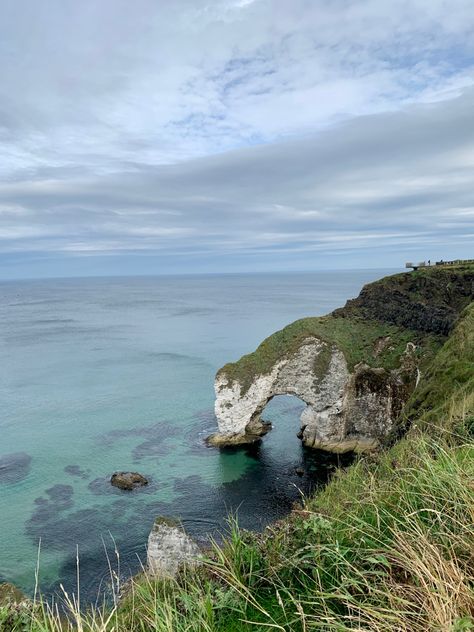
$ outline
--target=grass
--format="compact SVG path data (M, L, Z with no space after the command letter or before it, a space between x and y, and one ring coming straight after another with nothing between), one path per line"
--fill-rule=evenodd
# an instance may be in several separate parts
M223 374L232 382L237 380L241 385L241 394L245 393L253 382L255 376L268 374L277 362L296 353L304 341L311 337L317 337L331 345L335 345L343 351L350 370L357 364L363 361L374 367L378 366L389 369L398 367L400 357L409 341L418 345L420 354L425 358L431 358L443 342L439 336L429 335L377 321L354 317L348 318L338 318L330 315L323 317L311 317L298 320L264 340L254 353L243 356L238 362L226 364L218 373ZM374 355L374 348L377 340L390 336L390 342L379 355Z
M451 407L460 401L466 402L469 408L472 404L472 399L474 395L474 302L463 311L459 322L452 334L428 367L423 384L414 394L411 400L406 415L417 418L419 423L436 424L436 420L440 418L451 418L450 411Z

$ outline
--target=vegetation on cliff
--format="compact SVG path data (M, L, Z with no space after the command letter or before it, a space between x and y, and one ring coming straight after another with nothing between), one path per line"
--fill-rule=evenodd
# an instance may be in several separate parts
M421 333L374 320L369 320L359 317L342 318L329 315L322 317L311 317L298 320L264 340L255 352L244 356L236 362L227 364L219 371L218 375L224 375L231 381L238 381L241 386L241 394L245 393L257 376L269 373L275 364L282 359L293 355L309 337L315 336L330 344L334 344L343 351L350 371L357 364L363 361L374 367L382 367L388 369L396 368L408 342L414 342L417 346L419 354L424 358L432 357L442 343L440 336ZM388 344L381 348L380 353L375 352L378 341L389 339Z
M344 354L350 370L358 363L363 361L374 367L395 368L409 340L417 345L422 368L429 363L446 338L461 312L474 298L474 266L460 266L451 268L436 267L420 269L416 272L398 274L381 279L364 287L358 298L348 301L346 306L326 316L300 319L268 337L254 352L244 356L236 362L227 364L217 372L232 382L237 381L241 384L241 394L245 393L257 376L267 374L278 361L294 354L308 337L315 336L337 346ZM378 342L385 339L389 344L379 346L379 353L375 352Z
M462 310L474 299L474 264L445 267L440 266L421 268L416 271L386 277L364 287L356 299L349 300L344 307L335 311L334 315L349 316L355 314L419 331L448 335Z
M436 430L438 419L452 419L451 408L459 406L459 402L464 402L467 409L471 409L474 403L474 303L471 303L462 313L458 324L444 345L427 368L425 378L413 395L405 414L408 418L417 417L421 423Z
M320 494L305 500L286 518L259 535L241 530L233 523L230 535L223 546L215 546L201 569L181 573L177 580L159 581L142 574L131 581L114 607L81 612L70 598L70 622L42 603L0 607L0 627L2 631L63 632L74 629L86 632L241 632L277 630L288 632L327 631L463 632L474 628L474 303L464 308L451 333L434 357L427 358L422 380L405 410L407 434L390 448L375 455L360 457L349 469L340 471Z

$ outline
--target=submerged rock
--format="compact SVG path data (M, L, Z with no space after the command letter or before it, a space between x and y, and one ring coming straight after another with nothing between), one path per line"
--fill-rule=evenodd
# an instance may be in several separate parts
M17 453L13 453L0 456L0 483L4 483L9 484L16 483L24 479L30 471L32 458L29 454L22 452Z
M148 480L142 475L136 472L115 472L111 477L110 481L112 485L120 489L129 491L135 488L144 486L148 484Z
M163 517L157 517L148 538L147 557L148 572L154 576L165 577L175 577L180 567L184 566L197 566L200 562L201 552L199 548L192 538L186 534L181 524L177 521Z
M85 480L89 478L90 474L90 470L84 470L78 465L72 464L65 467L64 468L64 472L72 476L80 478Z

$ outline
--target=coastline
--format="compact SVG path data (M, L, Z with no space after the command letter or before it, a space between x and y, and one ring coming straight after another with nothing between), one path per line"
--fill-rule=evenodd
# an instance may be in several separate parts
M366 457L359 457L353 466L339 473L322 492L306 500L303 506L293 508L288 517L270 526L261 534L253 534L233 528L229 540L224 540L221 547L216 547L205 561L202 571L196 571L196 577L215 572L216 565L222 564L225 550L235 557L237 542L247 543L238 545L252 548L257 556L275 554L275 538L283 538L285 550L298 545L299 538L310 529L315 529L322 536L326 531L326 523L339 524L345 513L339 513L346 502L346 511L360 512L367 483L370 479L382 503L386 480L394 484L393 475L401 481L412 469L413 459L421 459L420 464L434 458L431 452L438 453L439 464L443 462L442 453L449 448L457 460L455 466L461 468L466 476L471 477L471 460L467 457L471 453L472 443L469 438L469 415L473 414L474 374L468 368L474 365L474 348L472 320L474 313L473 305L460 310L458 321L443 344L429 360L426 368L421 373L421 380L404 409L403 432L408 431L405 437L387 449ZM127 591L118 607L124 617L130 595ZM131 583L131 592L149 579L137 577ZM447 368L456 379L446 383L444 375ZM437 475L444 476L444 464ZM424 464L420 471L420 477L424 476ZM229 565L235 562L233 557L228 559ZM396 433L390 433L392 442ZM184 583L179 589L186 590ZM234 448L237 452L243 448Z

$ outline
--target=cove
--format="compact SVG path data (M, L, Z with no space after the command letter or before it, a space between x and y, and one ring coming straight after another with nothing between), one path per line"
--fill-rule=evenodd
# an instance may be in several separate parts
M256 530L286 514L295 500L326 480L328 475L344 458L305 448L296 436L304 404L292 397L273 397L261 415L275 427L258 445L222 450L207 448L203 439L215 429L213 377L220 366L254 349L263 338L297 318L327 313L358 292L363 284L380 276L380 270L327 273L56 280L0 283L0 330L2 344L0 442L0 500L2 523L0 546L0 576L30 593L34 587L34 569L40 540L40 588L46 596L57 591L60 581L70 593L76 588L75 547L79 547L83 601L93 601L108 582L106 550L114 561L115 543L120 552L120 573L124 579L138 570L145 557L145 542L156 514L181 518L187 530L200 542L225 530L228 513L237 513L241 526ZM138 470L150 479L149 487L126 493L110 486L108 479L115 470ZM304 476L295 473L301 466Z

